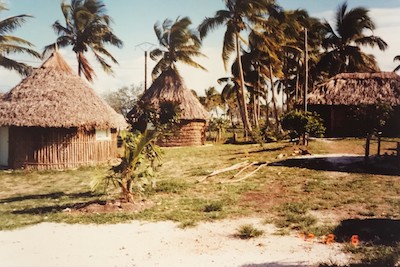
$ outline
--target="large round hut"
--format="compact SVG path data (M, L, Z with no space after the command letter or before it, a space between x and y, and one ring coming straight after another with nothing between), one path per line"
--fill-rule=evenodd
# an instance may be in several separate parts
M39 169L62 169L93 165L104 163L117 156L117 129L126 125L125 119L119 115L103 100L77 75L73 71L58 52L54 52L40 67L36 69L9 92L0 97L0 165L12 168Z
M159 110L161 102L169 102L176 103L180 111L178 116L179 122L174 133L160 136L157 141L158 145L166 147L177 146L188 146L205 145L205 136L207 123L210 117L209 113L205 109L194 94L189 90L187 88L181 76L172 68L161 73L159 77L155 79L150 88L146 90L140 100L141 103L148 108Z
M385 135L400 135L400 123L399 119L400 111L400 76L393 72L378 72L376 73L345 73L339 74L316 86L312 92L308 95L308 102L309 110L319 113L324 120L328 136L353 136L358 135L358 128L362 128L363 125L357 125L354 115L358 107L362 106L367 107L372 107L380 105L390 106L393 110L393 114L385 126Z

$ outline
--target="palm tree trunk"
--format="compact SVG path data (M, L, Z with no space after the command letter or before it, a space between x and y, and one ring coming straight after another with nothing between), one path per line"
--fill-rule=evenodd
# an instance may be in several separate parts
M272 101L274 110L275 120L276 131L278 132L279 128L279 123L278 112L276 102L275 92L273 80L272 73L272 67L273 66L269 65L270 77L271 87L272 97Z
M252 114L254 126L258 129L259 128L257 109L257 100L255 92L253 92L252 95L252 106L253 106L252 110L253 114Z
M243 112L243 120L245 131L246 137L248 132L251 136L252 134L252 128L249 119L249 117L247 109L247 105L246 100L244 87L245 85L244 79L243 68L240 55L240 47L239 34L238 31L235 35L236 39L236 51L238 63L238 69L240 77L240 95L242 104Z
M81 77L82 68L81 57L81 52L80 52L75 55L77 55L78 67L78 76Z

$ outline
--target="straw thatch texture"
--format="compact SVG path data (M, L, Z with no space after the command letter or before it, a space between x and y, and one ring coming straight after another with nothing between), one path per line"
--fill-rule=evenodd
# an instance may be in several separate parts
M345 73L339 74L331 78L327 81L315 87L315 89L308 95L308 104L321 105L361 105L359 104L373 105L378 103L382 103L394 106L400 106L400 76L393 72L381 72L379 73Z
M155 80L151 86L143 95L140 100L144 107L159 111L160 103L167 102L177 103L180 111L179 116L180 123L177 125L176 130L172 135L165 135L158 138L157 143L161 146L184 146L203 145L205 142L205 129L210 116L209 114L192 92L187 89L181 76L173 70L169 70L165 71ZM137 115L132 112L133 119L140 120L140 118L133 118Z
M52 56L31 74L9 92L0 97L0 127L4 127L9 132L8 167L44 170L49 169L62 169L93 165L104 163L117 156L117 128L126 128L127 124L122 115L117 114L106 102L96 95L92 89L77 75L71 69L58 52L54 52ZM95 131L99 131L97 137Z
M165 71L156 79L148 90L146 90L141 99L141 101L154 108L158 108L160 101L170 101L178 103L181 110L179 117L182 120L202 120L206 121L210 118L209 114L198 100L193 94L192 92L187 89L181 76L171 69L166 71Z
M74 74L72 70L57 51L53 55L29 76L22 81L9 92L2 96L0 100L0 126L51 127L57 127L66 128L75 127L88 129L101 128L105 129L126 127L126 121L118 114L87 85L78 75Z
M173 134L161 136L157 141L157 145L164 147L187 146L200 146L205 144L205 139L206 123L199 121L182 121L179 125L178 129Z

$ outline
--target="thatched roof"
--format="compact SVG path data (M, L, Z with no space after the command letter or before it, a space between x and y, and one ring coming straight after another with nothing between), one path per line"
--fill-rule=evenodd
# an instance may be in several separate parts
M208 112L190 90L188 90L181 76L173 70L169 70L165 71L156 79L148 90L147 89L141 98L142 102L154 108L158 108L160 101L171 101L179 104L181 111L178 118L185 120L207 120L211 117Z
M308 96L308 103L311 104L334 105L351 105L366 104L371 105L379 103L388 104L394 106L400 106L400 76L393 72L380 72L378 73L344 73L336 75L325 82L316 86L312 92Z
M68 128L75 127L88 129L99 128L119 128L126 127L126 123L122 116L118 114L102 99L77 75L73 71L58 52L54 52L41 66L33 71L32 74L23 80L9 92L0 97L0 126L25 126L29 127L34 126L45 127Z

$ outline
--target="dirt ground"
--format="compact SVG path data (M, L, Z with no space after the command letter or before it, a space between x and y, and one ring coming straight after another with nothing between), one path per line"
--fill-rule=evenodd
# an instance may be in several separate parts
M275 235L276 229L271 225L264 225L261 219L253 218L243 218L209 223L203 223L193 228L181 229L173 222L144 222L135 221L126 224L106 225L73 225L45 223L17 230L0 232L0 266L87 266L175 266L212 266L219 267L226 266L259 267L309 266L323 262L345 263L349 257L341 252L338 244L329 245L320 243L317 239L307 240L295 235L285 236ZM246 224L252 224L258 229L263 229L265 233L262 237L246 240L238 239L234 235L239 227Z

